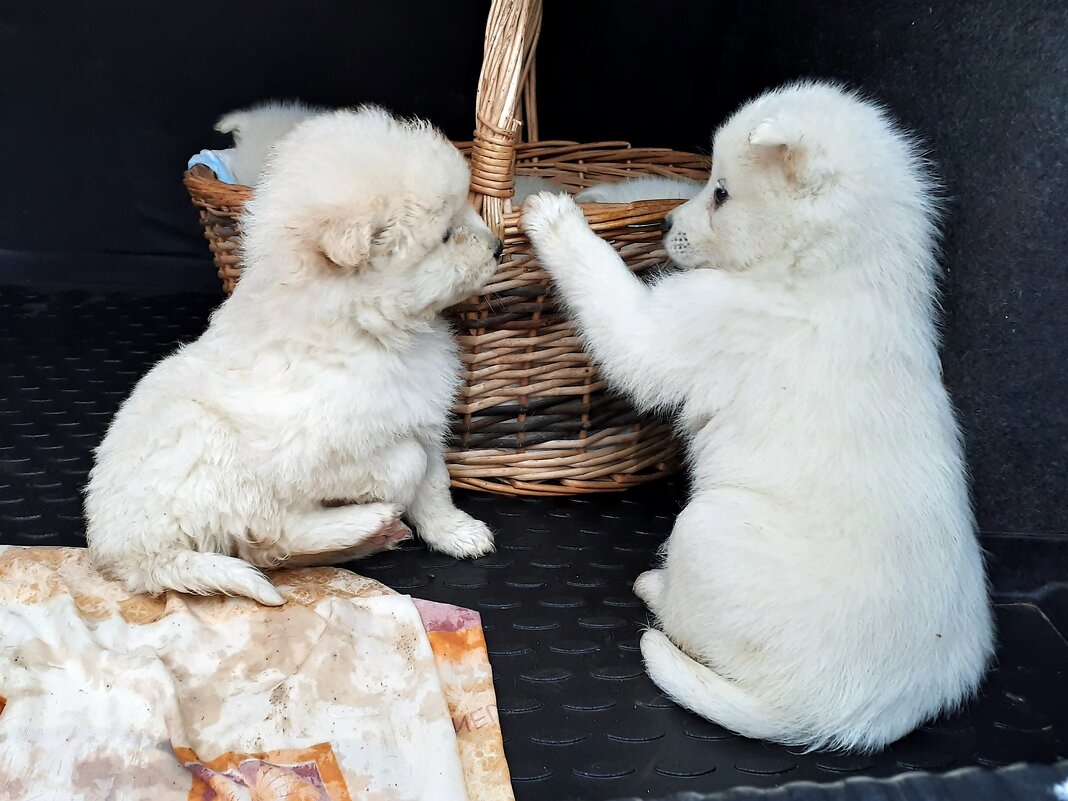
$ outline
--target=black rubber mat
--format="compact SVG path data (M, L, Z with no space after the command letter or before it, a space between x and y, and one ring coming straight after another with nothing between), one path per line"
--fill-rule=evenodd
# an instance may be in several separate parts
M1068 757L1068 640L1068 584L1053 584L1032 593L999 596L1000 651L982 697L963 712L919 731L879 755L806 754L739 738L676 707L656 690L643 673L636 642L647 615L629 588L638 573L650 566L683 501L681 482L669 482L623 495L576 499L511 499L485 495L462 495L459 502L498 531L498 553L474 562L459 562L432 554L416 544L359 563L356 569L405 593L477 609L483 616L496 682L499 711L517 798L523 801L663 796L683 791L707 793L738 787L773 787L798 781L834 782L848 776L888 777L915 770L940 772L971 765L999 766L1021 761L1048 763ZM79 492L90 465L90 454L118 404L146 369L179 342L198 336L217 297L104 297L73 293L41 295L18 289L0 290L0 377L0 542L25 545L71 545L83 542Z
M1064 784L1068 775L1068 763L1063 762L1052 766L1020 765L994 770L971 768L962 769L943 775L915 773L892 780L879 780L863 777L853 777L826 786L799 781L774 790L747 788L712 794L678 794L672 797L673 801L1063 801L1068 795L1057 795L1053 789Z

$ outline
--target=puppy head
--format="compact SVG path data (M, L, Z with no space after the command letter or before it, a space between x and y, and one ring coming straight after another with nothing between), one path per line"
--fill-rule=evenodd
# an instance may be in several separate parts
M810 270L835 269L835 254L880 237L889 241L931 229L931 183L915 148L878 107L833 85L803 82L772 91L741 107L714 135L713 164L709 182L699 195L671 213L664 242L669 254L680 266L694 268L712 267L730 271L798 275Z
M243 220L246 273L241 281L260 289L297 290L329 297L332 303L374 308L397 324L431 315L477 291L495 271L498 241L466 203L470 172L462 156L442 134L425 122L400 120L373 106L324 114L303 123L278 144Z

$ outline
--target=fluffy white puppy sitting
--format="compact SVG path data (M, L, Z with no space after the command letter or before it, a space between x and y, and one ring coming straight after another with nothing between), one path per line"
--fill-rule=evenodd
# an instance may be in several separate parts
M203 337L153 367L122 406L97 452L86 495L87 541L97 564L134 590L244 595L266 604L282 604L283 598L257 567L343 561L392 546L410 533L400 519L404 513L431 548L456 557L475 557L493 549L489 528L453 506L443 451L448 413L460 376L453 338L438 313L478 290L494 272L501 245L466 202L470 173L462 156L440 133L425 123L400 121L378 108L329 113L306 122L280 142L243 220L245 272L232 297L215 312Z
M569 197L538 195L526 202L525 227L609 380L648 407L677 407L692 466L693 494L664 549L663 567L640 576L634 588L660 622L640 642L653 681L685 707L746 736L812 747L876 750L974 693L992 652L992 626L983 564L969 501L960 435L941 377L936 328L936 230L932 183L914 144L874 105L830 85L790 85L745 105L715 134L712 176L700 195L673 211L665 227L666 251L684 270L648 287L626 270L609 245L594 235Z

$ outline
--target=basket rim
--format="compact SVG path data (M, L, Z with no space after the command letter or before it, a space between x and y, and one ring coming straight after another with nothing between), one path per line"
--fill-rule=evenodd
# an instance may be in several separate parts
M517 144L513 174L530 176L558 170L566 172L595 172L621 170L620 181L628 174L675 175L682 177L706 178L712 160L703 154L663 147L635 147L625 140L608 140L593 142L583 142L575 140L547 140ZM196 164L183 170L183 182L195 204L225 207L243 204L253 196L254 187L244 184L231 184L223 181L206 165ZM661 198L621 204L580 204L606 209L617 206L639 208L658 207L669 201ZM453 142L466 157L470 155L471 141ZM518 212L513 208L507 218Z

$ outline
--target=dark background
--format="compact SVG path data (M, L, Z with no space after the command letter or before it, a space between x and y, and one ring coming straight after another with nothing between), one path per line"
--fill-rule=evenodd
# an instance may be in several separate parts
M965 428L981 526L989 542L1010 535L1068 535L1068 170L1068 3L1002 0L967 2L769 0L761 3L604 0L547 0L538 62L542 138L627 139L636 144L706 150L710 132L739 102L772 85L804 76L837 78L884 101L928 142L950 199L945 242L945 371ZM454 139L470 138L487 2L474 0L327 2L319 0L222 0L213 3L43 0L0 0L0 283L152 291L217 291L213 267L180 178L186 159L201 148L227 145L210 127L228 109L271 97L298 97L328 106L373 101L433 119Z

